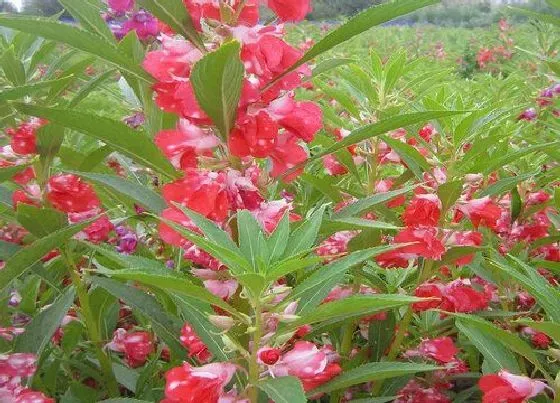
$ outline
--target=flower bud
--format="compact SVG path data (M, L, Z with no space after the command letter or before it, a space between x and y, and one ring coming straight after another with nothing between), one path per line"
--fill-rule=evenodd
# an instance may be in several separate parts
M211 315L209 317L209 321L217 327L222 330L226 331L230 329L234 324L234 322L233 318L227 316Z

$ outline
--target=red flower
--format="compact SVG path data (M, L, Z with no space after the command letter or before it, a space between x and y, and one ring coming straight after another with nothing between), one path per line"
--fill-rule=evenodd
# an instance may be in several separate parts
M47 122L38 119L34 119L21 125L16 129L7 129L6 132L11 138L11 146L14 153L24 155L28 155L37 153L36 144L36 130Z
M482 233L474 231L457 231L452 233L450 237L447 239L447 243L451 245L466 246L481 246L483 238ZM457 266L463 266L471 263L474 258L474 254L469 254L458 259L453 262Z
M191 367L188 363L183 363L182 367L173 368L165 374L166 381L165 392L165 398L161 403L217 403L223 393L223 389L230 381L236 370L235 365L228 363L215 363L209 364L196 368Z
M189 352L189 357L195 357L201 363L205 363L211 360L212 356L207 347L188 323L185 323L181 329L181 333L180 340L183 345Z
M277 123L270 117L268 113L264 111L260 111L256 116L248 116L233 130L229 138L228 143L230 151L233 155L240 157L253 156L259 158L263 158L269 156L275 147L279 128Z
M426 283L417 287L415 291L415 296L421 298L434 298L434 300L422 302L414 303L412 306L415 311L418 312L424 311L430 309L439 307L442 301L443 295L443 287L441 284L433 283Z
M476 229L480 226L485 226L496 231L500 217L501 219L502 210L498 205L494 204L488 196L480 199L474 199L459 207L459 210L467 216L472 222Z
M489 299L487 294L483 291L476 291L471 285L470 280L464 279L457 279L446 286L443 292L443 301L441 307L441 309L452 312L470 313L482 310L487 308L489 304Z
M514 375L502 369L498 374L491 374L483 376L480 380L478 384L483 393L482 403L524 403L528 399L541 393L546 388L546 384L542 382L533 380L527 377Z
M443 243L436 237L437 233L437 229L432 227L427 228L408 228L398 233L394 240L395 244L402 243L413 243L410 245L398 248L392 251L381 254L376 257L376 260L379 265L386 268L397 267L407 267L409 260L421 257L434 260L440 260L445 250Z
M274 35L264 34L255 42L249 43L245 43L241 51L241 58L244 62L246 69L248 73L257 75L263 82L268 82L285 71L299 60L302 53Z
M164 198L171 206L173 202L179 203L199 213L212 220L220 222L224 221L228 216L230 206L226 189L226 178L224 173L209 172L207 171L190 169L185 173L185 177L172 183L168 184L163 187L163 194Z
M406 352L406 356L410 357L413 356L419 356L431 359L443 364L455 361L458 350L455 346L453 340L449 337L442 337L424 341L414 350L410 350Z
M28 167L24 169L25 170L19 172L12 177L13 181L18 184L22 186L28 184L31 180L35 179L35 173L33 167Z
M312 11L311 2L310 0L268 0L268 7L272 9L282 21L286 21L293 22L301 21Z
M437 195L433 194L421 194L415 196L407 206L403 215L403 221L407 227L419 227L423 226L432 227L437 226L441 213L442 204Z
M397 394L398 396L394 403L451 403L451 400L441 392L434 388L423 388L416 380L410 380Z
M109 237L109 233L114 229L113 225L106 215L103 215L102 217L95 221L90 225L83 230L86 235L88 240L94 243L98 243L106 241Z
M299 145L296 137L288 134L279 135L277 146L271 156L273 162L273 166L271 174L274 177L279 177L289 170L293 168L297 165L307 160L308 155L304 148ZM283 178L287 183L295 179L302 172L302 168L288 175Z
M154 344L152 335L147 332L135 332L133 333L126 334L123 341L125 359L130 367L135 368L141 366L146 362L149 355L154 352Z
M47 187L47 197L50 203L57 209L67 213L80 213L93 210L100 206L100 202L92 186L82 181L81 178L71 174L61 174L63 175L54 176L49 179Z
M279 349L273 348L264 348L259 350L258 355L259 360L263 363L267 365L273 365L279 360L281 355L281 351Z
M434 135L438 133L436 129L431 124L427 124L419 130L418 135L422 138L427 142L430 142Z

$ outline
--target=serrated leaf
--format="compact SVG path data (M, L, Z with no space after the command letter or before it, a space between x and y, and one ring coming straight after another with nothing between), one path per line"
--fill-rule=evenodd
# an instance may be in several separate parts
M64 317L74 302L75 290L73 287L68 287L62 295L47 308L42 311L35 316L30 323L26 325L24 333L16 338L15 351L20 352L35 353L33 354L40 355L42 351L50 342L53 335L60 325Z
M279 222L274 232L270 236L267 241L267 247L269 254L268 266L278 261L283 255L286 249L288 243L290 231L289 214L285 213L283 217Z
M101 18L100 7L96 7L88 1L62 0L58 0L61 5L87 30L101 37L110 43L115 43L115 38L105 21Z
M458 330L468 338L471 343L478 349L485 359L486 368L491 372L496 372L502 369L506 369L515 373L519 373L519 367L515 356L504 346L496 341L492 336L477 328L467 323L457 320L455 324Z
M258 382L256 386L267 394L270 399L276 403L306 403L307 401L301 382L297 377L285 376L284 377L270 378Z
M161 21L165 23L172 28L174 32L180 34L189 40L200 49L205 50L204 43L195 29L191 18L184 4L181 0L139 0L138 2L140 6L149 11Z
M519 176L508 177L500 180L485 189L480 193L480 197L500 195L511 190L518 184L533 177L537 173L526 173L528 174L517 175Z
M101 37L73 26L55 21L48 18L32 17L21 15L0 15L0 26L14 29L19 31L26 32L40 36L48 40L64 43L76 49L95 55L108 62L116 66L123 71L149 83L153 81L151 77L139 66L118 51L116 47L112 45Z
M355 130L349 135L334 145L323 151L310 157L306 163L312 162L327 155L334 153L339 150L361 142L367 139L381 135L387 132L419 123L424 123L431 120L455 115L465 113L465 111L425 111L399 115L380 121L380 122L368 125Z
M358 215L360 213L375 206L389 201L396 197L407 193L414 189L413 185L401 189L375 194L372 196L355 201L342 209L334 213L332 217L335 220L346 219L352 216Z
M18 277L27 269L36 263L46 254L52 250L58 248L74 235L89 225L92 221L89 221L67 227L52 233L45 237L37 240L31 244L15 253L6 263L5 267L0 272L0 291L5 289L12 280Z
M345 218L334 220L325 221L321 228L321 233L326 234L330 234L337 231L354 230L373 229L392 230L396 230L400 228L392 224L384 222L353 217Z
M251 264L254 270L257 271L257 263L260 259L263 263L268 260L268 253L266 249L267 248L262 229L260 225L251 214L248 210L242 210L237 212L237 222L239 241L239 248L245 257Z
M438 3L440 0L402 0L398 2L371 7L351 18L345 23L327 35L313 46L303 57L281 75L274 80L277 80L323 53L348 40L368 30L374 26L387 22L395 18L412 12L420 8L430 5Z
M38 82L15 87L11 88L3 88L0 94L0 101L4 101L15 100L23 98L29 96L33 96L33 93L38 92L42 90L48 89L54 86L64 86L68 84L74 77L64 77L59 79L53 80L38 81Z
M355 295L339 300L319 305L312 310L303 315L300 310L301 318L294 322L290 323L290 327L298 327L305 324L313 324L318 322L327 321L331 324L348 320L362 317L421 301L421 299L404 295L392 295L376 294L374 295Z
M9 47L0 57L0 66L4 72L5 77L15 86L22 85L26 82L26 76L24 67L20 60L16 57L15 52L13 47Z
M219 130L223 139L227 139L235 121L241 90L244 73L244 66L240 59L240 42L232 41L223 45L216 51L208 54L196 63L192 71L190 78L197 101L200 106L212 120Z
M442 211L446 211L454 205L461 195L463 187L463 181L459 180L455 181L447 182L440 185L437 190L438 196L442 203Z
M115 175L102 174L98 173L78 172L72 172L72 173L92 181L96 183L110 188L132 199L140 205L144 207L148 210L156 214L160 214L167 206L164 199L158 194L145 185L139 184Z
M179 343L178 338L182 324L177 318L166 312L162 305L153 297L136 288L128 286L120 282L100 277L93 277L92 284L103 288L116 297L121 299L127 304L149 318L155 332L163 339L175 356L181 358L186 356L186 352L183 346Z
M363 262L381 253L394 249L394 246L383 246L355 252L345 257L341 258L322 267L294 288L290 296L294 300L300 300L298 307L298 314L305 314L313 310L319 305L332 289L337 284L341 283L346 273L350 268Z
M322 206L312 214L309 220L305 222L292 233L288 242L287 250L290 254L290 256L296 255L303 251L310 249L314 244L320 229L324 214L325 206Z
M65 214L60 212L60 211L48 208L39 208L35 206L22 203L19 203L17 210L17 220L23 227L38 238L45 237L52 233L65 227L68 225L68 220Z
M393 362L376 362L363 365L359 367L345 371L340 375L329 382L308 392L308 396L312 396L319 393L327 393L338 390L347 388L351 386L363 383L382 380L407 375L412 375L416 373L434 371L440 369L440 367L424 364Z
M65 133L64 127L51 123L50 123L39 128L36 135L37 151L45 165L49 165L52 160L58 153L63 142Z
M423 172L430 171L431 167L428 163L423 155L414 147L408 144L395 139L389 136L381 136L384 142L388 144L390 148L399 155L409 169L421 180L423 180Z
M385 320L375 320L370 322L368 330L368 343L370 350L370 360L374 362L380 361L388 347L389 347L394 335L396 322L395 315L389 311Z
M123 154L169 178L177 178L177 172L149 137L141 131L135 130L118 121L103 117L68 109L52 108L17 103L13 105L21 112L33 116L42 117L53 123L75 130L104 142Z

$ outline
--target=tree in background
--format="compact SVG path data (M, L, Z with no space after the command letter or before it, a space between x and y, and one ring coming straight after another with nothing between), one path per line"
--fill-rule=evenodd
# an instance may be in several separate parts
M58 13L64 9L57 0L24 0L23 5L23 12L28 14L39 15L45 15L49 16Z
M313 5L313 11L308 18L311 20L322 20L337 19L341 16L348 16L353 15L360 11L361 11L374 4L378 4L384 2L381 0L314 0Z
M6 1L0 0L0 12L9 13L13 13L17 12L17 9L10 3Z

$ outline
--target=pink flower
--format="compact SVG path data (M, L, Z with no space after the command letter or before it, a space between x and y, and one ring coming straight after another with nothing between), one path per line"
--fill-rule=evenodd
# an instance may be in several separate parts
M358 235L359 231L339 231L334 234L322 242L316 251L316 254L323 257L327 260L331 260L337 257L347 254L350 241Z
M144 41L152 37L156 37L159 33L159 25L157 19L153 16L144 10L140 10L132 15L130 19L124 22L122 30L125 35L129 32L134 30L137 34L139 39Z
M162 35L161 38L162 45L161 49L148 52L142 64L145 70L151 74L157 81L171 83L182 80L187 79L190 75L192 65L202 58L202 53L189 42L181 38L173 37Z
M112 11L116 14L123 14L131 10L134 6L135 1L133 0L108 0L108 5L111 10Z
M482 310L487 308L489 304L489 299L485 292L478 291L472 287L470 280L466 279L458 279L445 286L443 293L443 301L441 307L441 309L448 311L455 312L470 313Z
M482 403L523 403L528 399L534 397L543 392L546 387L545 383L540 381L536 381L524 376L520 376L514 375L502 369L498 374L491 374L483 376L479 381L479 386L483 393Z
M433 194L421 194L415 196L407 206L403 215L403 221L407 227L423 227L421 226L432 227L437 226L441 214L442 204L437 195Z
M432 124L427 124L419 130L418 135L422 138L427 142L430 142L435 135L438 134L437 130L434 128Z
M293 22L301 21L312 11L311 2L310 0L268 0L267 4L269 8L273 10L282 21L286 21Z
M465 246L481 246L483 238L482 233L475 231L455 231L448 237L446 242L450 245ZM463 266L471 263L474 258L474 254L469 254L458 259L453 263L457 266Z
M254 218L260 223L262 228L268 233L272 233L276 228L278 224L288 209L289 210L292 205L283 199L281 200L266 202L262 202L259 207L250 211Z
M37 359L36 355L27 353L13 353L11 354L0 354L0 377L6 377L10 378L19 377L26 378L32 376L37 369L36 364Z
M175 130L168 130L160 131L155 137L154 142L162 151L175 167L180 169L195 168L197 165L197 156L201 155L210 154L212 149L216 147L220 142L218 138L210 132L202 129L186 119L181 119Z
M229 363L214 363L205 365L201 367L193 368L189 363L185 363L180 367L174 368L168 371L165 375L166 380L165 393L165 398L161 403L217 403L224 392L224 388L230 381L236 371L236 366Z
M423 388L416 380L410 380L397 394L397 398L393 403L451 403L451 400L444 394L435 388Z

